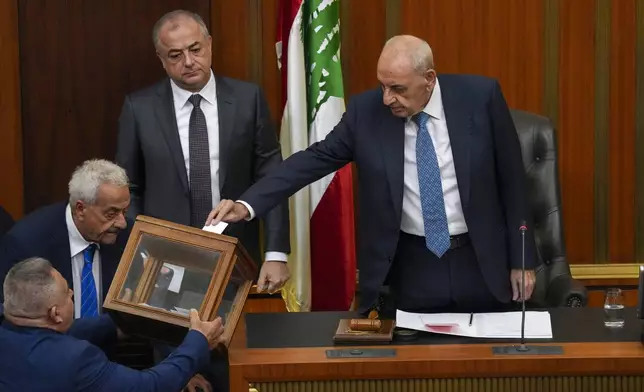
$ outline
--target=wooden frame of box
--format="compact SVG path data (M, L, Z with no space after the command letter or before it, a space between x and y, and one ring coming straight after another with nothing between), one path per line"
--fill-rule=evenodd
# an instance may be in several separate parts
M234 332L258 269L238 239L145 216L138 216L103 306L111 315L115 322L125 334L147 338L176 346L181 343L189 328L189 308L197 309L202 320L214 320L218 315L223 317L225 325L224 340L227 347ZM222 307L224 303L231 308L227 310Z

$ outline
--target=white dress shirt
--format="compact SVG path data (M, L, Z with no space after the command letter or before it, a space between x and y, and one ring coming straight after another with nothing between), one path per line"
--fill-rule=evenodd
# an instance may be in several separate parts
M68 234L70 249L72 268L74 299L74 312L75 318L80 318L82 301L81 294L82 290L81 285L82 270L84 265L84 257L83 252L91 243L85 240L78 230L72 218L71 209L68 203L66 210L66 223ZM94 254L92 267L92 271L97 291L98 310L100 315L102 299L101 263L99 248L100 245L96 244L97 248Z
M216 82L213 72L211 71L210 78L206 85L198 92L202 97L200 106L206 119L210 160L211 185L212 199L212 209L221 201L219 182L219 125L217 99ZM184 161L188 178L190 178L189 133L189 120L194 106L188 100L194 94L187 90L180 88L175 82L171 80L175 113L181 146L183 153ZM287 257L285 253L279 252L266 252L265 260L287 261Z
M212 205L213 209L220 201L219 176L219 132L218 111L215 79L211 70L211 75L208 82L199 93L202 97L200 105L206 119L208 138L208 143L210 162ZM189 120L194 106L188 100L194 93L181 88L171 79L171 86L173 94L175 112L179 136L183 154L187 175L190 179L189 129Z
M430 116L427 127L434 146L439 166L447 220L450 235L465 234L468 230L463 213L449 135L443 105L439 82L437 81L429 101L423 111ZM425 237L416 159L416 144L418 127L411 117L408 117L405 123L404 154L404 183L401 230L406 233Z

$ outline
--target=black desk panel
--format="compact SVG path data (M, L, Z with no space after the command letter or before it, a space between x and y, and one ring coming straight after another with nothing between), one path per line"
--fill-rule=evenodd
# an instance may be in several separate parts
M303 312L301 313L250 313L245 315L246 319L247 343L248 348L326 347L336 345L333 340L340 318L354 318L357 314L349 312ZM625 308L625 324L623 328L604 328L604 313L602 308L549 308L554 339L533 339L526 342L543 343L610 342L630 342L639 341L642 328L642 321L638 320L635 308ZM404 345L462 344L483 343L516 343L519 339L480 339L420 332L417 340L410 342L400 342L395 339L389 344Z

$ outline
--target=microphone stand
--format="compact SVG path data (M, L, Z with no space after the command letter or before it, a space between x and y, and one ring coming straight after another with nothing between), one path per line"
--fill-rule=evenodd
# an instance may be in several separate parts
M525 303L525 233L527 229L525 225L522 225L519 230L520 230L522 239L522 266L521 273L522 271L521 282L521 290L520 290L522 302L522 308L521 331L521 336L520 345L517 349L517 351L526 352L530 350L525 344L525 314L526 310Z
M519 229L521 235L522 247L521 283L520 293L522 305L521 322L521 331L520 344L517 346L498 346L492 347L492 350L495 355L559 355L563 354L563 348L560 346L526 346L525 341L525 320L526 310L525 287L525 274L526 270L525 265L525 234L527 230L526 222L523 222Z

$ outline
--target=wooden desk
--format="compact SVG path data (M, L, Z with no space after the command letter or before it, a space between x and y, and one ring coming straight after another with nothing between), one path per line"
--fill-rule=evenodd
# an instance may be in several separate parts
M563 346L564 354L555 356L494 356L491 347L506 344L494 343L419 345L395 345L383 347L397 349L396 357L367 359L363 358L327 359L325 350L339 347L267 348L255 349L247 348L245 317L241 318L229 350L231 392L247 392L250 384L259 392L308 392L345 391L349 392L376 391L449 391L488 392L505 391L520 392L555 391L561 392L576 391L582 392L599 391L644 392L644 348L639 341L619 342L558 343L552 342L543 344Z

